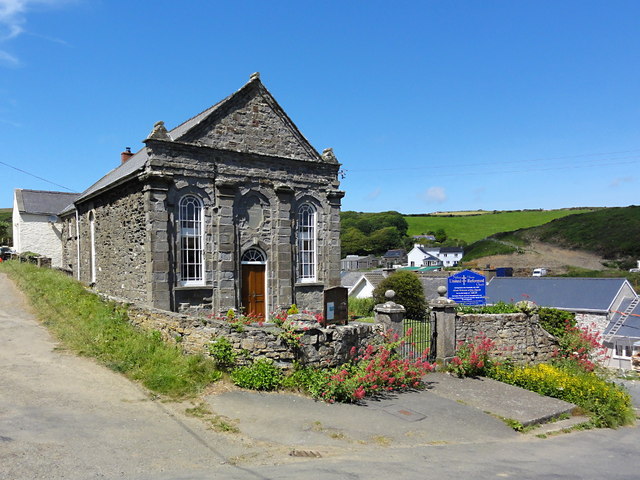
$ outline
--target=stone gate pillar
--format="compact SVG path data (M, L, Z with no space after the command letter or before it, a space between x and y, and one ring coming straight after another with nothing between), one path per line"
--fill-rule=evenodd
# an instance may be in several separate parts
M392 301L396 293L392 290L386 290L385 297L389 300L383 304L375 305L374 310L376 323L380 323L384 326L385 332L391 332L392 334L396 334L400 337L404 337L404 328L403 323L405 312L405 307Z
M451 300L446 297L447 288L441 285L437 290L440 297L429 302L432 326L433 330L432 335L432 345L435 344L436 361L443 364L447 364L455 355L456 347L456 311L457 303Z

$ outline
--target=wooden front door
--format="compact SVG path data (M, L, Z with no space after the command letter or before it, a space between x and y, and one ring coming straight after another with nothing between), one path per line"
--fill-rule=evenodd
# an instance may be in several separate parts
M244 314L247 315L259 316L265 319L265 265L261 264L242 264L242 305L244 308Z

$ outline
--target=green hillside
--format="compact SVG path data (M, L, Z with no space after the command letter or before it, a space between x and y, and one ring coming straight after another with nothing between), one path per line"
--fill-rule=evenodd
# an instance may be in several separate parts
M12 223L12 208L0 208L0 221L3 221L7 222Z
M408 225L408 236L424 234L430 231L444 230L449 238L456 238L470 243L478 241L496 233L509 231L538 226L569 215L583 214L589 212L593 212L595 208L578 208L574 209L508 211L463 215L444 216L440 213L436 215L404 215Z
M538 241L570 249L579 249L593 252L608 260L617 260L609 266L625 269L635 266L636 259L640 259L640 206L605 208L579 214L562 217L542 225L505 232L499 232L469 245L465 250L464 262L491 255L507 254L519 252L532 241Z
M630 207L607 208L577 216L570 216L515 234L523 238L527 237L569 248L577 248L592 251L599 254L608 259L633 258L640 258L640 206L628 206Z

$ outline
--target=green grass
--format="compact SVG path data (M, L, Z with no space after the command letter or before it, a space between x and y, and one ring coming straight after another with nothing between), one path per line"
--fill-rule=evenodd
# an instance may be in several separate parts
M608 208L595 211L576 217L569 217L557 220L530 230L526 233L542 241L555 244L569 248L577 248L592 251L610 259L630 257L634 259L640 257L640 206L631 206L616 208Z
M465 248L463 260L465 262L484 257L494 255L506 255L519 252L517 247L498 242L490 238L488 239L484 239L473 243Z
M485 238L496 233L510 231L542 225L565 216L592 212L593 209L586 208L582 209L534 210L495 212L490 214L470 215L456 215L449 217L440 215L432 216L404 216L409 226L408 232L409 236L422 234L431 231L435 231L439 229L444 229L449 238L455 238L471 243Z
M78 354L94 358L104 365L137 381L153 392L175 398L183 398L195 395L212 382L220 378L213 361L202 356L184 355L177 346L167 344L162 340L159 332L143 332L129 324L126 310L113 304L104 302L76 281L55 270L41 269L31 264L9 261L0 264L0 271L6 273L28 297L38 317L60 341L64 347Z

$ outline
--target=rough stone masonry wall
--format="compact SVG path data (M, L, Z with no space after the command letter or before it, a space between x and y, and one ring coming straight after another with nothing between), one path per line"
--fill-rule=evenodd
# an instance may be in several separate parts
M293 367L293 362L297 361L303 365L322 366L334 366L347 362L352 347L359 348L375 341L380 337L378 328L371 324L352 324L344 326L331 325L326 327L298 327L297 332L303 334L301 338L301 347L293 347L280 337L282 330L275 326L266 326L261 327L243 326L242 331L237 331L227 322L212 319L198 318L157 309L128 305L129 320L134 325L148 331L159 331L165 340L177 342L186 353L195 354L199 353L208 354L208 346L219 337L226 337L238 352L247 351L248 358L265 357L273 360L285 369Z
M473 341L474 337L483 334L495 342L495 348L491 353L497 356L509 357L518 363L531 363L544 362L550 360L558 345L556 338L541 327L537 315L528 316L522 312L514 314L469 314L461 315L456 318L456 341Z

